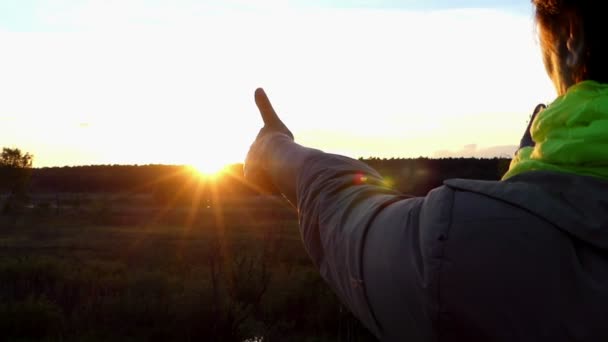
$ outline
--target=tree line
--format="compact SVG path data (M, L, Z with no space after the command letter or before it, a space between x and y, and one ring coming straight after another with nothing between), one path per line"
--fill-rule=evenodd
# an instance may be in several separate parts
M196 192L226 197L255 195L260 192L243 178L243 164L229 165L222 174L214 178L199 177L194 170L186 166L164 165L103 165L39 168L32 171L30 189L31 193L120 193L151 194L160 199L173 196L190 197ZM370 158L361 160L374 168L385 178L387 185L405 193L418 196L424 195L430 190L442 184L443 180L451 178L465 178L489 180L498 180L508 168L509 160L501 158L489 159L461 158L431 159L427 158L405 159L390 159Z
M234 198L259 194L261 190L244 180L242 163L230 165L217 177L201 177L192 167L175 165L98 165L32 168L33 156L15 148L3 148L0 158L0 194L9 199L4 205L26 201L28 193L76 193L139 194L151 195L158 201L188 202L224 198ZM389 159L371 158L361 160L377 170L385 179L386 185L406 194L417 196L422 196L435 187L440 186L445 179L456 178L463 178L489 180L498 180L508 169L509 159L501 158L488 159L466 158L445 158L441 159L419 158L410 159L394 158Z

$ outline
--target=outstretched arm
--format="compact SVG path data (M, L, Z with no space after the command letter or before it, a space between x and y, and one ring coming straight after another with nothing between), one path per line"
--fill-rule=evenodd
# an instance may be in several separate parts
M245 167L247 177L254 182L265 177L297 208L301 233L305 248L322 275L344 303L376 336L388 336L381 330L392 330L396 324L400 331L411 322L407 335L411 337L421 337L428 330L422 285L421 254L419 246L418 218L423 198L408 199L385 186L382 178L375 170L364 163L353 159L304 147L295 143L291 133L276 114L264 92L258 88L256 92L256 102L265 124L249 152Z

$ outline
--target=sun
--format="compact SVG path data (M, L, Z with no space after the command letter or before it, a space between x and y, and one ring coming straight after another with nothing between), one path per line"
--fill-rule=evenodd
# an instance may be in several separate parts
M197 153L191 153L189 159L186 163L191 169L194 175L197 175L201 178L211 180L216 179L225 174L230 172L232 166L237 163L231 156L226 153L226 148L218 148L220 149L206 151ZM196 159L191 157L198 155Z
M206 178L216 178L222 174L226 170L227 165L220 162L213 162L208 161L204 162L201 162L189 165L199 176Z
M217 178L227 171L231 163L227 157L223 156L210 156L206 156L194 162L190 163L190 168L197 174L203 178Z

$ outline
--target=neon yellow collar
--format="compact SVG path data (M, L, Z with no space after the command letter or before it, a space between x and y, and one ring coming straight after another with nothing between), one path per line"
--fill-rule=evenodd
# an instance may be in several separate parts
M532 138L536 143L535 147L528 147L520 149L512 160L508 172L503 176L503 180L524 172L542 170L571 173L598 177L608 179L608 84L601 84L594 81L583 81L569 88L565 95L559 97L548 107L537 115L531 127Z

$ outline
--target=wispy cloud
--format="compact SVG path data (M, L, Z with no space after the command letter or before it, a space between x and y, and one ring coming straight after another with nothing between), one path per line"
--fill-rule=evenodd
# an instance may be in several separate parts
M518 147L517 145L510 145L498 146L484 147L480 148L475 144L468 144L460 149L454 150L444 150L436 151L433 155L433 157L440 158L460 157L483 158L492 158L496 157L505 158L511 158L514 154Z

